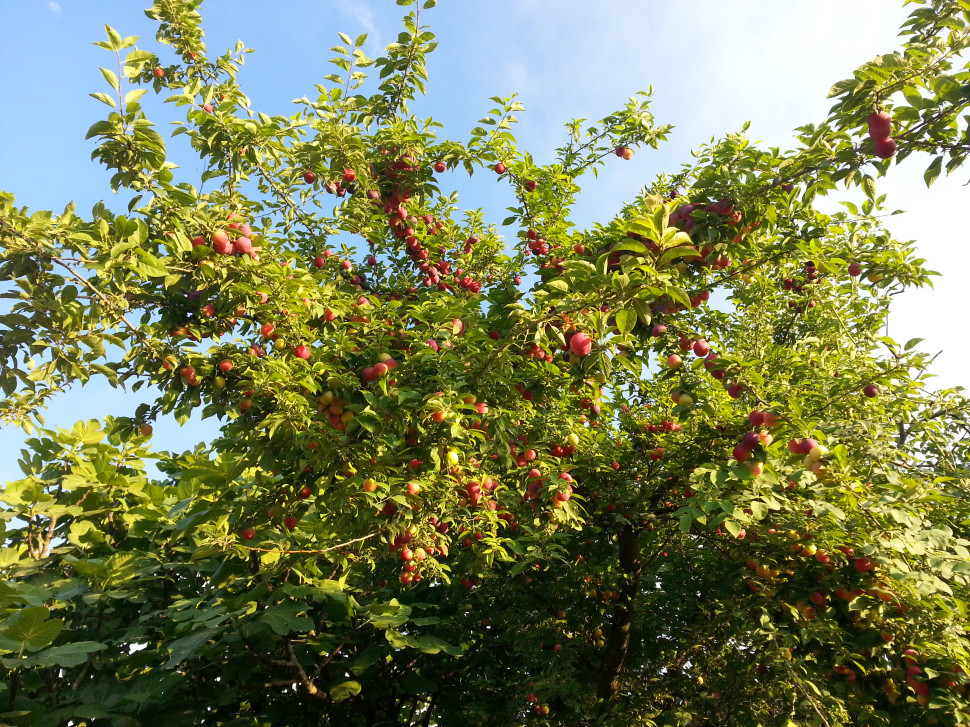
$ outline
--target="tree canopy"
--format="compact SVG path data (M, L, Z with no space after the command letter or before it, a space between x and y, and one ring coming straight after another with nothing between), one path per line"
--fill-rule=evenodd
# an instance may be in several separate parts
M31 435L19 461L24 477L0 491L0 723L16 725L826 725L969 724L970 476L968 403L960 390L933 390L926 353L883 335L892 296L932 280L913 244L891 238L877 182L915 151L931 152L925 183L962 168L969 150L970 69L958 65L970 40L970 2L915 0L900 50L876 58L833 87L830 117L797 129L793 151L760 148L738 133L701 147L690 164L654 179L614 217L582 230L570 219L581 176L662 144L671 128L654 120L645 91L600 121L571 121L552 161L534 159L514 138L516 98L500 98L462 141L408 110L427 82L434 0L408 1L400 35L377 60L363 54L364 39L340 35L332 74L287 117L253 110L240 82L245 46L215 56L203 43L200 0L158 0L146 13L159 23L156 41L145 48L107 26L105 91L92 94L109 108L88 134L128 212L30 211L0 192L0 275L9 310L0 316L0 420ZM87 381L158 395L126 416L78 421L71 429L45 427L42 410L53 397ZM517 196L502 226L486 224L481 210L463 210L441 176L453 170L498 176ZM221 436L192 452L152 450L152 421L194 414L219 420ZM185 136L204 166L198 179L167 161L167 141L147 116L153 96L185 111L172 136ZM813 202L858 187L866 201L825 214Z

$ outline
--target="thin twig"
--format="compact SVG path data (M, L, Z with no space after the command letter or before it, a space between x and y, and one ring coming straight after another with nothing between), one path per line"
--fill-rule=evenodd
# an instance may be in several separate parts
M81 276L72 268L68 264L58 257L52 256L50 259L63 267L67 270L86 287L90 290L101 300L109 306L112 306L111 301L87 280ZM120 314L120 318L136 336L145 341L145 338L141 331L137 328L126 318L124 314Z
M93 660L93 657L89 656L88 659L80 671L76 679L71 686L71 690L76 692L81 684L87 677L90 672Z
M324 237L323 233L313 227L310 222L285 192L280 189L269 173L260 162L257 158L253 163L279 200L287 206L295 216L314 237Z
M798 686L799 690L803 693L826 727L832 727L818 707L814 699L804 688L792 669L791 665L786 662L784 663L792 678L792 681Z
M270 549L253 546L243 545L242 547L252 551L281 553L284 554L317 554L329 552L346 546L354 543L363 541L376 536L379 533L371 533L371 534L342 543L337 545L322 549L314 549L310 550L306 549L291 550L275 548Z
M319 676L325 668L348 642L353 634L356 632L356 628L351 630L344 638L328 655L317 667L314 671L314 677Z

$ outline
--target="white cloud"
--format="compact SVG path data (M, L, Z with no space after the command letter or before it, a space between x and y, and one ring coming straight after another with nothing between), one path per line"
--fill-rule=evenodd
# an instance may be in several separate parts
M46 3L47 9L55 16L60 16L62 8L59 3L52 0Z
M337 8L340 14L357 22L368 36L368 45L372 48L383 50L384 45L381 41L381 35L375 23L373 11L360 0L344 0L337 3Z

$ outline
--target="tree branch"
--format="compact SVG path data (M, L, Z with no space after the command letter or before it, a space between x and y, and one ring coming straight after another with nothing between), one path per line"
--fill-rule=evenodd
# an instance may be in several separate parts
M325 692L321 692L313 681L307 674L299 660L294 653L291 643L287 638L284 643L289 665L299 676L300 682L310 695L318 699L329 701L329 695Z

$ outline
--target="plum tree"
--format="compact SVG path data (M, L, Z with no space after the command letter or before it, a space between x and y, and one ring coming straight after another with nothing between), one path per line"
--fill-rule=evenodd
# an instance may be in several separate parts
M962 2L916 2L902 50L868 63L832 89L837 102L825 124L800 128L794 152L765 151L735 133L699 149L691 166L660 176L610 220L580 230L569 220L584 172L664 142L670 127L654 123L646 92L594 124L582 123L546 165L518 147L511 130L520 103L502 98L465 142L446 139L407 108L424 87L434 37L416 3L383 58L367 59L361 38L341 37L333 75L290 116L251 113L237 77L244 50L212 57L204 43L197 0L158 0L147 13L159 23L157 54L110 29L102 47L123 54L124 83L152 90L186 112L178 131L201 155L209 192L173 166L137 92L89 130L116 192L129 195L128 214L28 211L0 194L0 269L11 310L0 317L0 420L32 435L20 462L25 476L0 491L4 526L0 570L0 722L14 724L561 725L968 724L966 603L970 598L968 404L959 392L930 389L927 355L882 335L891 295L931 280L913 248L885 231L877 180L917 149L933 153L926 182L966 160L966 92L950 71L970 36ZM158 392L151 404L63 429L45 428L41 410L61 390L90 381ZM435 176L447 169L496 173L517 199L501 229L461 210ZM147 440L153 421L217 417L221 435L193 452L153 452ZM841 185L861 187L867 201L830 215L812 204ZM147 459L157 459L160 480L146 475Z

